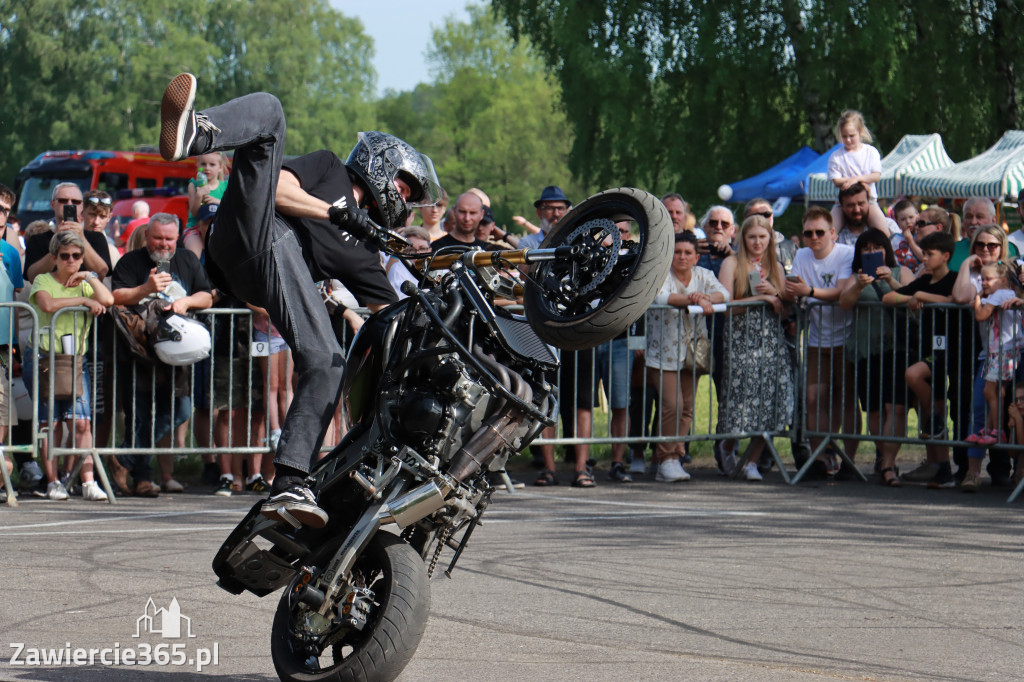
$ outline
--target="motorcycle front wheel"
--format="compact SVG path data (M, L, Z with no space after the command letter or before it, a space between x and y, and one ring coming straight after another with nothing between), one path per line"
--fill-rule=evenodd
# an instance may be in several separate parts
M567 213L544 238L541 248L576 247L575 256L532 264L525 288L524 304L527 320L540 338L548 344L567 350L581 350L594 347L617 337L644 314L665 282L671 264L674 232L669 214L657 197L636 188L608 189L590 197ZM623 239L616 225L628 221L631 232L630 238Z
M429 583L424 562L414 549L398 537L386 532L378 532L357 560L352 575L360 575L362 584L373 592L372 607L364 630L344 633L320 652L312 651L295 633L296 621L303 607L292 605L290 590L286 590L279 604L272 627L271 653L279 678L286 682L323 682L390 681L398 677L415 652L426 626L430 603ZM325 638L334 639L329 632Z

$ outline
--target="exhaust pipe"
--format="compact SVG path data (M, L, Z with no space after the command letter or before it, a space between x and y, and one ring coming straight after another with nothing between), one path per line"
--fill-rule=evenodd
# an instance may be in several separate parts
M452 491L452 487L442 480L433 479L384 505L379 514L378 518L382 524L394 523L403 528L408 526L444 507L447 495Z

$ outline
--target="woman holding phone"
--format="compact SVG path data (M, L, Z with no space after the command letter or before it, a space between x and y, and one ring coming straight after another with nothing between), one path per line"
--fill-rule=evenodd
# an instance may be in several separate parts
M738 253L723 260L718 277L732 301L761 302L766 305L730 306L727 314L724 342L724 377L726 388L718 429L719 434L783 430L791 422L794 406L791 362L784 341L781 321L784 307L779 295L783 288L783 268L776 259L772 231L767 220L762 215L752 215L743 222L740 230ZM743 474L747 481L760 481L762 477L757 466L765 445L763 437L751 438ZM736 440L728 438L723 445L724 452L732 452Z
M842 309L854 311L853 331L846 341L845 356L856 360L856 388L860 406L868 415L868 432L873 435L905 436L908 398L903 372L908 365L906 317L904 311L883 306L880 301L884 295L912 282L914 277L909 268L898 265L889 237L877 230L868 229L856 240L852 266L853 275L840 295L839 304ZM896 487L901 484L894 462L899 449L899 443L885 442L878 445L877 469L883 485Z

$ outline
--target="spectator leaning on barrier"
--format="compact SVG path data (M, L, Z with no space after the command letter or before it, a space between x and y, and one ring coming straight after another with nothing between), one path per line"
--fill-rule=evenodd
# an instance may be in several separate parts
M915 395L918 407L920 438L929 440L946 438L945 388L947 373L947 311L935 308L923 309L925 304L950 302L956 275L947 269L954 243L950 234L935 233L921 240L920 244L924 257L924 272L909 285L900 288L883 296L883 304L905 306L911 311L919 311L919 334L910 334L909 365L904 374L908 387ZM927 444L926 448L927 460L905 476L905 481L926 482L935 487L950 487L955 484L951 471L948 448L940 445Z
M857 392L861 408L867 413L868 431L875 436L901 437L905 435L908 397L902 374L907 366L906 319L902 311L889 311L879 306L883 296L913 281L914 277L911 270L898 264L889 241L881 231L870 229L860 235L855 245L852 266L853 273L839 299L841 308L854 311L853 331L846 344L847 356L856 360ZM894 462L900 445L893 442L880 442L878 446L878 471L883 485L899 486L901 482ZM864 266L864 254L884 253L883 265L872 271Z
M854 250L852 246L836 243L831 214L820 207L811 206L803 216L803 237L806 247L799 250L794 260L791 279L785 283L785 299L789 301L803 300L809 305L808 350L806 361L806 417L808 430L837 433L841 423L843 432L852 436L844 439L844 447L850 460L855 456L858 442L852 435L859 433L859 412L856 408L852 367L845 357L844 348L851 326L851 314L834 305L850 275ZM809 476L819 478L827 472L827 464L820 458L809 472ZM812 448L816 450L822 441L820 437L811 439Z
M949 353L951 361L958 361L958 366L950 371L950 405L954 423L956 440L963 440L983 427L986 420L987 405L984 399L984 381L989 351L969 312L960 309L954 320L959 325L950 334L951 341ZM1007 260L1007 254L1013 251L1001 226L990 224L972 228L969 255L961 264L952 292L953 303L970 304L982 293L981 267ZM1010 456L1004 451L990 451L987 470L995 486L1010 485ZM954 448L953 455L954 464L958 467L955 477L958 482L963 482L972 460L985 458L986 450L976 444L968 448ZM958 389L954 392L954 375ZM988 209L982 201L981 209Z
M49 254L58 267L51 273L43 273L35 278L29 301L37 311L41 328L51 328L54 338L60 344L65 335L73 337L74 355L84 356L87 350L92 317L103 314L108 306L113 303L113 297L95 272L78 270L86 248L85 242L75 230L61 230L50 238ZM53 422L65 421L73 433L72 446L86 450L92 448L89 366L82 367L84 391L82 395L73 399L54 401ZM47 440L40 441L40 452L48 484L47 495L51 500L65 500L68 496L65 486L57 479L56 462L47 456ZM81 474L83 499L102 502L108 496L93 480L93 460L87 455L82 463ZM38 357L26 353L26 384L31 383L32 363L50 355L50 334L41 334L39 338ZM41 401L38 407L40 427L50 422L48 401ZM53 322L54 315L59 309L84 305L89 313L64 313Z
M696 338L709 338L704 318L686 312L689 305L699 306L705 316L712 313L711 305L729 302L730 296L727 287L722 286L711 271L697 266L697 238L692 232L684 231L676 234L671 270L654 301L655 305L670 306L674 309L651 309L647 314L645 361L648 385L654 386L659 394L660 428L658 436L668 437L689 435L693 418L696 381L694 370L683 367L688 353L694 353ZM672 482L689 480L690 476L681 464L687 449L682 441L658 441L655 446L653 461L657 481Z
M630 338L643 335L643 321L639 320L612 340L597 347L595 354L596 372L595 379L600 381L611 412L609 424L609 433L614 438L626 438L628 431L628 415L630 395L630 381L635 350L630 347ZM631 482L632 479L623 462L627 444L620 442L611 444L612 458L609 473L609 480L620 482ZM630 221L616 223L622 242L628 242L633 238Z
M147 247L126 253L113 272L114 301L120 305L133 305L152 298L164 299L167 311L184 315L190 310L205 309L212 305L211 286L197 258L188 249L176 249L179 229L177 216L165 213L152 215L146 235ZM159 447L167 447L174 429L190 418L191 402L187 385L187 376L183 370L161 365L152 371L124 357L118 372L119 388L126 419L125 447L150 448L154 443ZM157 497L158 491L151 481L150 454L118 455L118 463L130 471L135 482L134 494L147 497ZM125 472L115 467L115 479L123 486ZM173 480L166 464L162 463L162 475L165 481Z
M738 254L723 262L719 278L733 301L757 301L766 305L731 306L726 316L724 370L725 400L721 405L718 427L718 434L782 431L792 422L794 406L792 367L784 340L780 318L784 316L784 303L780 297L784 283L784 272L776 258L771 228L764 217L755 215L744 220L738 240ZM743 474L747 481L762 481L758 465L766 443L763 437L751 437ZM736 443L732 438L722 445L727 455L724 465L727 474L732 474L735 466L732 457Z

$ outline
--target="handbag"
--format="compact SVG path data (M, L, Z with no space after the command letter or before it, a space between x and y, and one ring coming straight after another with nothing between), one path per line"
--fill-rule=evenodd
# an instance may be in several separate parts
M65 354L55 354L51 365L51 356L45 355L39 359L39 394L40 400L48 400L50 396L51 380L52 375L53 399L58 400L68 400L80 397L84 394L84 386L83 373L85 357L81 355Z
M701 336L695 334L686 345L686 351L683 362L683 369L690 371L696 376L706 375L710 372L711 364L711 346L710 339L706 336Z

